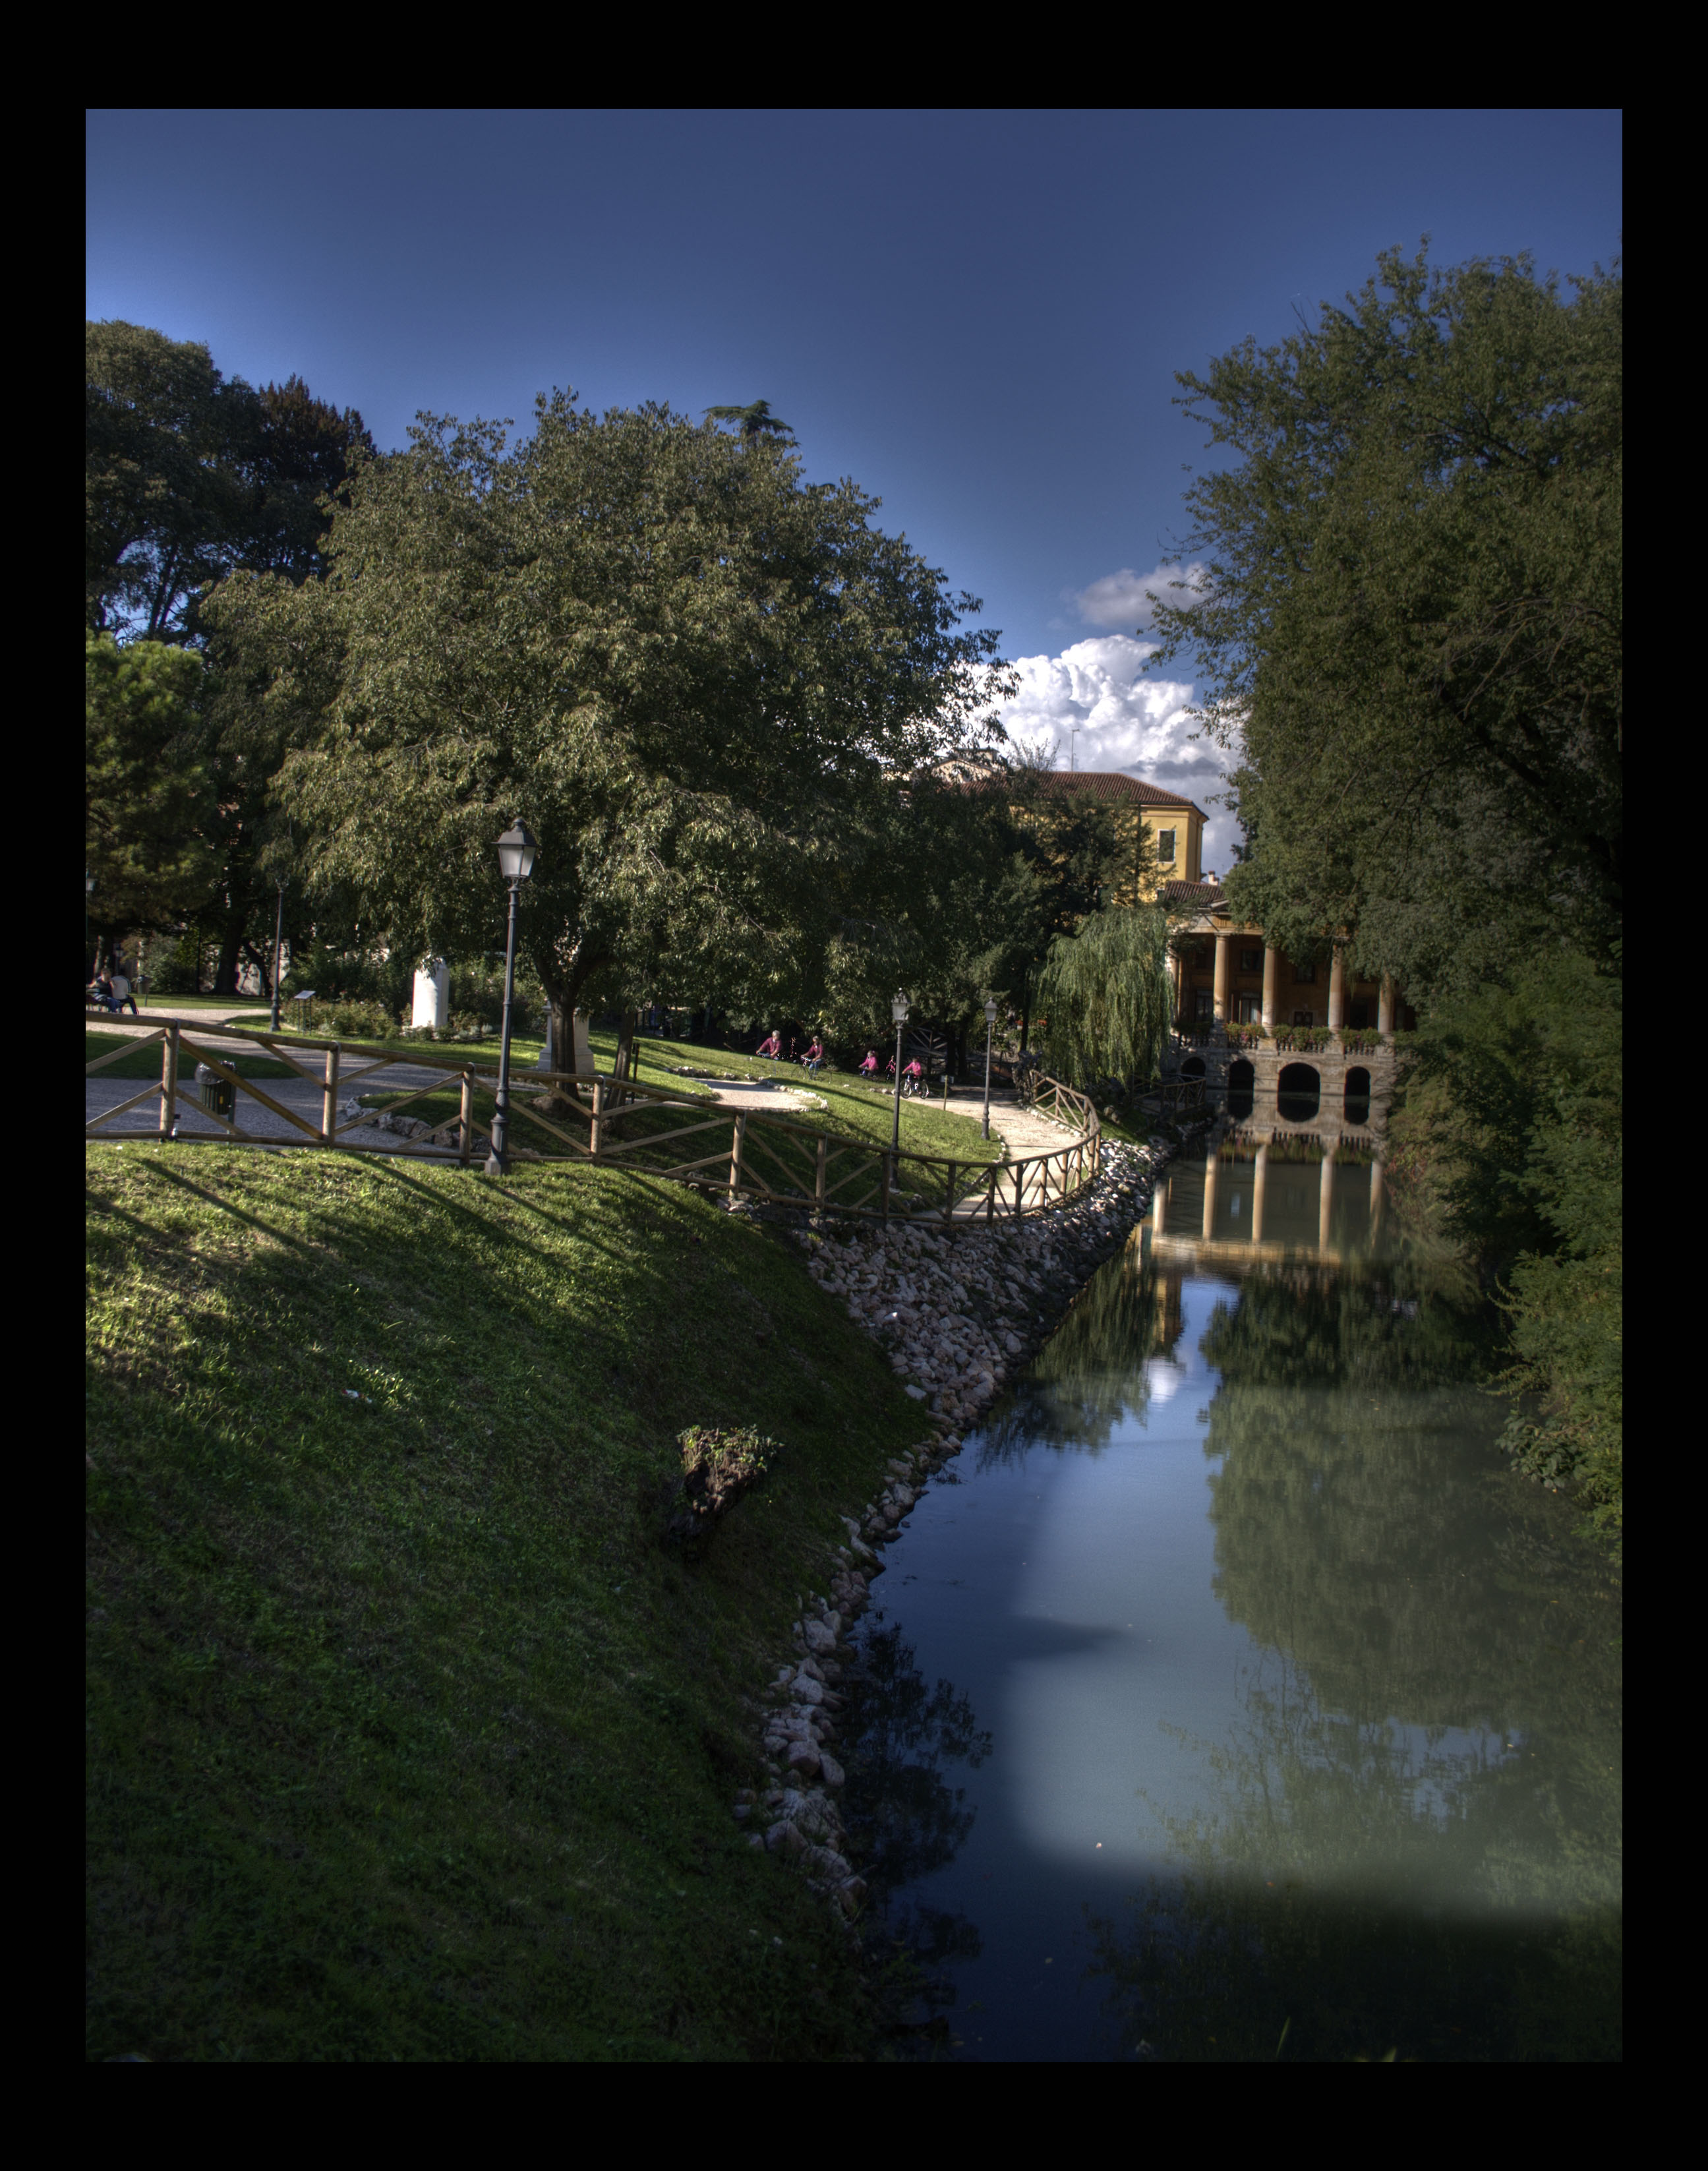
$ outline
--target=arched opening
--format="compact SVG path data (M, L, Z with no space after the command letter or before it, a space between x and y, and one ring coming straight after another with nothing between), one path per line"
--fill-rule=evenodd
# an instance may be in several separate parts
M1315 1068L1309 1064L1296 1063L1286 1065L1280 1073L1277 1091L1277 1112L1282 1121L1300 1123L1312 1120L1319 1112L1320 1100L1320 1078Z
M1181 1075L1184 1079L1202 1079L1206 1074L1205 1061L1194 1054L1185 1059L1181 1066Z
M1370 1109L1370 1075L1368 1069L1356 1065L1346 1071L1344 1110L1346 1119L1350 1123L1361 1125L1368 1122Z
M1232 1118L1243 1118L1252 1114L1255 1097L1255 1067L1250 1060L1236 1059L1229 1065L1227 1113Z

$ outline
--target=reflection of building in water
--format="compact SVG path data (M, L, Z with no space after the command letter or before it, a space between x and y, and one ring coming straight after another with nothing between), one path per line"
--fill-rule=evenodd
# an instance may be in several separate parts
M1381 1158L1365 1152L1324 1147L1310 1137L1254 1144L1236 1128L1212 1144L1204 1162L1174 1161L1157 1185L1143 1241L1154 1258L1207 1265L1315 1258L1329 1264L1375 1254L1381 1246L1385 1184Z

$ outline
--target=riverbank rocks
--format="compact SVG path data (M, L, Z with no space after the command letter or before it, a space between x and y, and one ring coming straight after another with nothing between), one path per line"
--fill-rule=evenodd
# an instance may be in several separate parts
M929 1477L961 1449L963 1434L1042 1343L1090 1273L1123 1244L1149 1209L1153 1174L1172 1149L1159 1137L1147 1149L1105 1142L1098 1175L1063 1204L1026 1221L797 1230L811 1273L885 1348L910 1398L928 1405L934 1435L888 1460L883 1488L859 1516L842 1517L847 1543L836 1548L828 1595L809 1598L791 1629L792 1656L774 1673L761 1733L771 1785L760 1794L744 1789L733 1807L736 1820L753 1825L747 1844L792 1863L843 1922L858 1917L868 1889L852 1866L834 1794L845 1785L845 1769L829 1747L844 1700L835 1687L853 1655L848 1638L884 1568L880 1549L896 1535Z

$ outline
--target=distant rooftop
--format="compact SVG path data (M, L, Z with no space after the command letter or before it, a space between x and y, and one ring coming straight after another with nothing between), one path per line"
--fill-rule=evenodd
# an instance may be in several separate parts
M1061 796L1079 795L1106 802L1129 802L1153 807L1181 808L1209 819L1195 803L1178 792L1170 791L1123 772L1063 771L1058 769L1043 773L1038 780L1046 790ZM968 763L960 766L959 773L961 782L975 787L993 784L1007 774L1000 766L978 767Z
M1224 893L1220 883L1213 881L1193 882L1176 880L1161 885L1159 893L1160 900L1165 904L1175 904L1213 906L1223 902Z

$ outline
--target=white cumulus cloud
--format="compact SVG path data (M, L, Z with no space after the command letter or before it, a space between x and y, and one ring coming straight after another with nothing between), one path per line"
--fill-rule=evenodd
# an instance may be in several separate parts
M1068 595L1084 623L1101 628L1122 630L1149 627L1154 622L1155 607L1148 598L1152 592L1166 604L1190 603L1191 597L1172 586L1183 581L1195 588L1203 582L1204 568L1196 562L1186 566L1163 564L1143 574L1125 567Z
M1014 666L1019 682L1017 696L1000 710L1004 727L1016 746L1048 745L1057 767L1122 771L1192 799L1210 818L1204 835L1204 866L1226 875L1238 828L1226 808L1208 802L1223 787L1223 757L1212 742L1195 736L1187 712L1194 690L1190 683L1141 677L1142 667L1158 646L1119 634L1079 641L1056 656L1020 658Z

